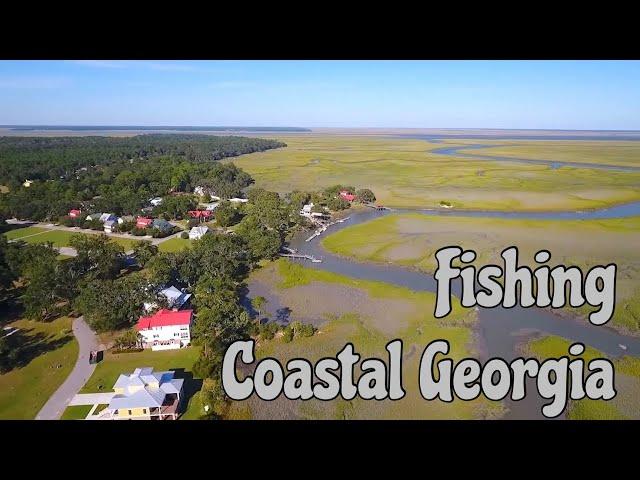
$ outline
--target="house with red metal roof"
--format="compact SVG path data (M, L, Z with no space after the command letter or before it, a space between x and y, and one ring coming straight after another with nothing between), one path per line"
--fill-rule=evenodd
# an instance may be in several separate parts
M200 219L201 218L205 220L209 219L213 214L213 212L209 210L194 210L192 211L188 211L188 215L192 218Z
M137 217L136 222L136 227L139 228L146 228L151 227L152 223L153 223L153 219L145 217Z
M163 309L151 316L141 317L135 327L141 337L141 341L144 348L150 348L155 351L160 350L178 349L186 346L190 344L190 331L193 320L193 310L183 310L175 311Z
M353 202L355 199L356 197L357 196L345 190L339 192L340 197L350 202Z
M73 209L69 211L68 216L73 218L78 217L81 215L81 211L78 209Z

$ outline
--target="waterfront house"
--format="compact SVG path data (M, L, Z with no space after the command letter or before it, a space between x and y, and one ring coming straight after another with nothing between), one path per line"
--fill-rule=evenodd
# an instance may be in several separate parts
M339 192L339 196L343 199L348 201L349 202L353 202L355 199L357 197L353 194L345 190Z
M77 209L73 209L69 211L68 216L74 218L78 217L81 215L81 211Z
M154 315L140 318L136 327L142 338L142 344L144 348L150 348L155 351L160 350L178 349L190 344L190 330L192 325L193 315L193 310L183 310L175 311L163 309L155 313Z
M99 414L98 418L106 420L154 420L177 419L180 406L184 391L184 380L175 378L175 372L171 371L154 372L152 366L151 367L137 368L129 375L121 374L112 388L115 393L111 398L107 407Z
M191 229L189 233L189 239L193 240L197 240L201 238L209 232L209 228L206 226L196 226Z
M86 218L86 221L91 221L100 220L102 213L91 213L93 214L89 214Z

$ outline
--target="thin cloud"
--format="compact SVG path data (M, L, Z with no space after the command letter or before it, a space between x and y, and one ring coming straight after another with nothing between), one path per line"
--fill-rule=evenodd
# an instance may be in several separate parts
M117 60L78 60L72 62L78 65L87 67L107 69L136 68L146 69L156 71L167 71L182 72L199 70L199 68L193 65L187 63L173 62L136 61L126 60L119 61Z
M54 89L68 86L72 83L70 79L66 77L38 76L5 76L0 78L0 88L7 89Z

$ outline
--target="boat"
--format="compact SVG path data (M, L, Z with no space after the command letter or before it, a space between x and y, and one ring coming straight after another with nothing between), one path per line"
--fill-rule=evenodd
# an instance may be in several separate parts
M627 346L622 344L617 345L623 350L627 350Z

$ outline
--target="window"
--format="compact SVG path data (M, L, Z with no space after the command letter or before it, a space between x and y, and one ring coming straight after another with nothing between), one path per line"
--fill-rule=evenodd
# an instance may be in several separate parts
M131 416L132 414L132 410L128 410L128 415Z
M188 330L188 327L184 326L186 327L181 327L180 330Z
M180 333L176 332L175 334L174 332L174 337L176 337L180 335Z
M181 332L180 337L184 339L189 338L189 337L188 333L182 333Z
M147 410L145 407L143 410L143 414L147 414Z

